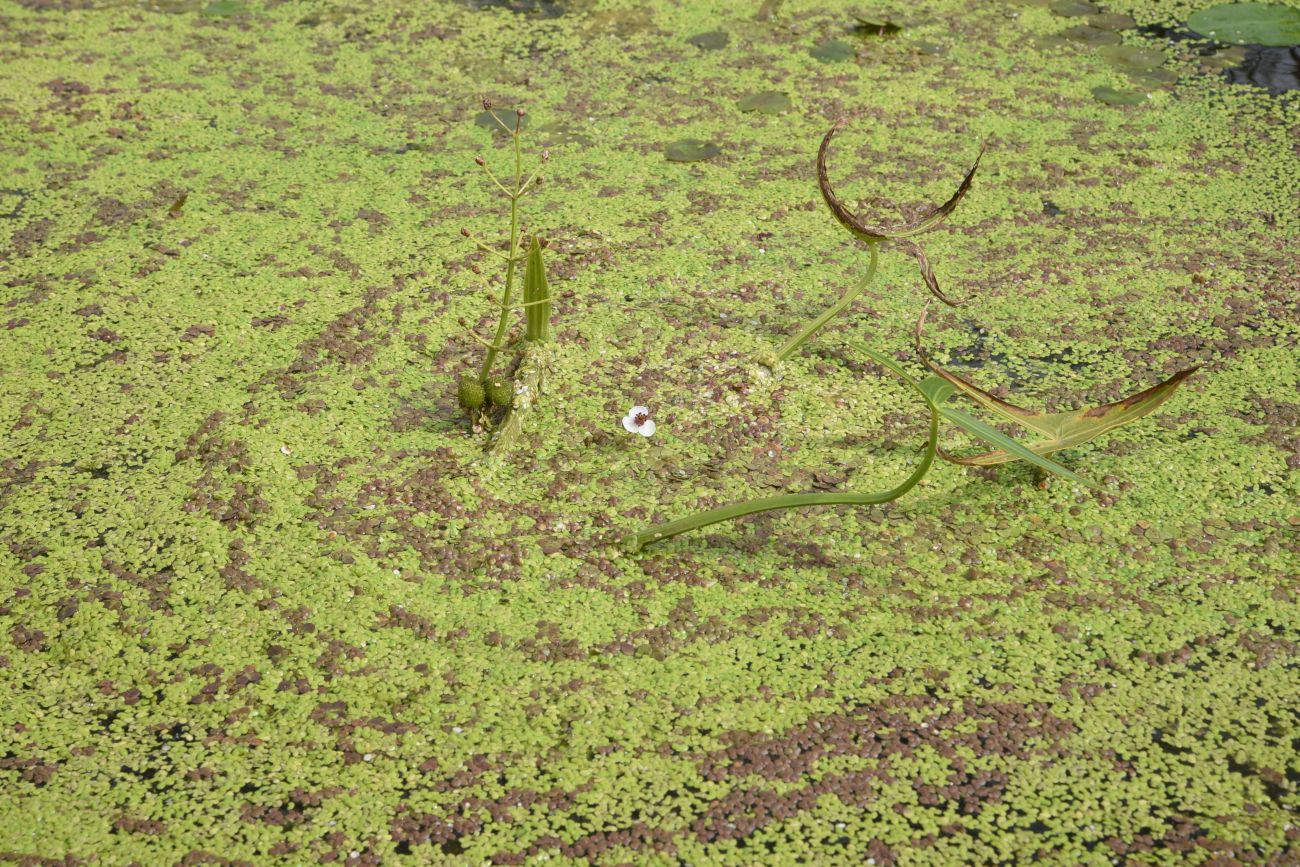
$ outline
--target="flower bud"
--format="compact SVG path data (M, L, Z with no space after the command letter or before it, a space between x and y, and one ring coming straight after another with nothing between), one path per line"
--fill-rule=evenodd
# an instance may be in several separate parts
M485 167L486 163L485 159L481 156L475 156L475 163L481 167Z
M491 110L492 106L491 101L486 98L482 98L482 106L484 110Z
M461 228L460 232L461 235L467 238L471 235L470 231L466 228Z
M516 114L518 118L522 118L525 114L525 110L521 108L516 109Z

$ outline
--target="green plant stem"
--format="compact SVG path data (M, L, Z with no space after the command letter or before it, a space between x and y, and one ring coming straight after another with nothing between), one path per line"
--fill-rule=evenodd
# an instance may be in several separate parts
M776 353L765 360L760 358L766 365L768 361L782 362L799 347L808 340L828 322L848 307L865 289L873 279L877 268L879 242L868 242L870 260L866 274L856 286L846 291L838 301L805 327L800 332L785 343ZM772 363L766 366L773 367Z
M836 493L816 494L794 494L762 498L711 510L647 529L628 537L626 545L635 553L646 546L679 534L724 521L763 511L817 505L874 505L894 500L904 495L919 483L932 466L937 451L939 415L938 408L925 392L921 392L927 403L930 414L930 431L925 453L919 465L907 479L894 488L884 492L869 494ZM908 377L908 383L920 391L915 382Z
M518 254L519 227L518 222L518 201L522 194L520 183L522 175L521 155L517 125L512 135L515 161L514 191L511 195L510 240L510 250L504 289L502 299L502 308L495 336L486 356L480 372L480 379L487 381L497 354L503 342L509 323L511 298Z

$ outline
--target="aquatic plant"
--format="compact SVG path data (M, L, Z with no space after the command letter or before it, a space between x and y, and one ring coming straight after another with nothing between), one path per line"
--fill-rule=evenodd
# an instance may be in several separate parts
M505 270L501 295L497 297L488 287L486 296L500 310L493 338L489 341L468 332L488 350L476 374L462 374L457 383L457 400L476 427L493 428L493 410L506 410L490 441L489 451L494 457L503 454L518 437L524 415L540 392L546 364L544 345L550 337L551 298L542 253L544 245L536 235L531 236L527 253L523 252L519 203L524 195L544 181L539 167L524 178L520 137L525 110L516 110L513 124L506 124L485 98L482 106L492 120L509 134L513 153L513 177L509 185L503 184L481 156L474 159L491 181L510 201L508 252L504 253L473 235L467 228L461 234L474 241L477 247L492 256L504 260ZM523 309L525 326L522 354L514 376L494 375L494 365L499 354L511 346L506 342L514 313ZM514 302L515 276L524 262L523 302ZM544 164L550 155L543 150L539 161ZM482 273L476 264L471 270Z
M934 363L923 348L922 335L929 303L919 315L914 334L915 353L931 372L924 380L916 380L892 358L856 341L850 346L899 377L925 402L929 417L929 432L921 461L902 483L884 492L857 494L848 492L793 494L767 497L713 509L643 530L626 538L627 546L634 551L684 532L759 512L816 505L876 505L897 499L913 489L931 469L936 456L958 464L989 466L1020 459L1045 472L1057 475L1091 488L1096 484L1046 456L1084 443L1101 434L1146 415L1162 404L1197 367L1182 370L1158 385L1124 399L1102 406L1073 412L1037 413L1001 400ZM837 221L868 247L869 262L863 279L777 350L756 359L772 370L848 307L868 287L877 270L880 244L891 241L915 258L923 281L934 297L951 306L959 305L940 290L936 276L922 248L910 238L934 228L950 215L970 188L984 150L949 200L911 222L894 226L869 226L850 212L833 192L826 165L827 152L838 125L823 137L817 159L819 186L824 200ZM1042 437L1028 446L945 401L959 393L969 396L976 404ZM942 419L994 448L974 456L957 456L939 447L939 424Z

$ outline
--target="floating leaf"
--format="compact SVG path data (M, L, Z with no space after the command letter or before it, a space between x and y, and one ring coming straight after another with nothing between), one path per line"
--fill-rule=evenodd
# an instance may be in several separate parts
M1121 43L1121 37L1116 33L1086 25L1077 25L1062 31L1060 35L1073 42L1094 46L1112 45Z
M1281 47L1285 46L1300 45L1300 9L1288 6L1254 3L1220 4L1194 13L1187 21L1187 26L1197 34L1223 42Z
M785 94L777 91L765 91L749 95L738 100L737 106L741 111L746 112L754 111L763 114L773 115L782 113L790 109L792 105L790 98Z
M1107 12L1087 16L1088 25L1098 29L1110 31L1119 31L1131 29L1136 27L1136 21L1128 15L1120 13Z
M1174 83L1178 80L1178 75L1171 70L1160 68L1144 70L1127 70L1125 74L1139 86L1158 87Z
M1201 65L1212 69L1227 69L1242 65L1245 61L1248 54L1247 49L1241 46L1234 46L1217 51L1213 54L1200 58Z
M245 4L236 0L214 0L206 5L202 11L203 15L211 17L226 17L241 14L247 10Z
M932 293L944 303L954 307L958 305L940 292L935 276L920 246L913 242L900 240L930 230L943 221L954 209L969 189L983 153L983 148L955 193L944 203L912 222L893 226L867 226L847 210L836 196L830 184L826 164L826 159L830 141L838 130L838 124L825 135L819 150L817 164L819 184L823 197L835 218L856 237L869 243L875 243L886 240L895 240L916 258L923 278Z
M729 42L729 34L721 29L698 34L688 38L687 42L703 50L719 50L726 47Z
M842 40L830 40L817 46L810 50L811 56L823 62L841 62L851 60L856 57L856 50L854 46Z
M696 139L682 139L666 146L665 155L668 160L679 162L691 162L707 160L719 155L721 151L720 147L712 143Z
M1115 428L1139 419L1153 411L1171 397L1178 386L1199 367L1193 367L1180 371L1161 383L1122 400L1084 410L1055 413L1039 413L1013 405L992 395L957 375L941 368L928 358L922 346L920 334L924 316L917 326L916 345L919 356L934 374L943 378L984 408L1042 437L1026 446L1035 455L1042 456L1083 444ZM967 457L958 457L940 451L945 459L965 465L992 466L1024 457L1004 444L997 450ZM977 433L983 439L990 439L982 433Z
M1108 63L1124 70L1150 70L1161 66L1167 58L1164 52L1159 49L1140 46L1124 45L1113 45L1101 48L1099 53Z
M1101 11L1097 6L1084 0L1053 0L1049 7L1055 14L1065 17L1079 17L1096 14Z
M902 30L902 25L880 15L867 15L855 14L854 17L857 22L854 29L860 35L870 37L893 36Z
M1149 98L1145 93L1118 90L1109 86L1093 87L1091 92L1096 99L1106 104L1114 106L1136 105L1146 102Z

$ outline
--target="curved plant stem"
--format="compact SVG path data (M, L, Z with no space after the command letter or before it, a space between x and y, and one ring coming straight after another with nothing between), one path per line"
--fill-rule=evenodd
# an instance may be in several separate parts
M758 499L718 508L643 530L625 539L627 547L635 553L646 546L685 532L758 512L815 505L874 505L898 499L916 486L929 471L936 456L939 427L939 408L926 391L891 359L864 346L858 345L858 349L897 374L925 400L930 414L929 436L923 458L915 470L899 485L887 491L869 494L836 493L783 495Z
M510 195L511 201L510 228L510 249L504 288L502 298L502 308L496 332L483 363L480 373L480 380L488 380L495 358L502 344L509 324L513 283L519 252L518 248L519 236L518 203L522 193L521 185L522 169L518 125L512 132L515 166L513 191Z
M786 342L775 354L770 354L758 360L770 368L784 360L823 327L826 323L846 309L865 289L873 279L877 268L879 241L869 241L870 260L866 274L856 286L846 291L838 301Z

